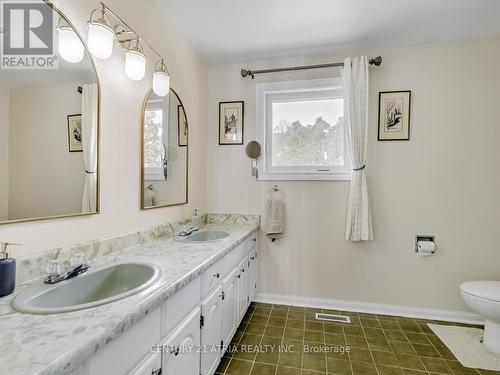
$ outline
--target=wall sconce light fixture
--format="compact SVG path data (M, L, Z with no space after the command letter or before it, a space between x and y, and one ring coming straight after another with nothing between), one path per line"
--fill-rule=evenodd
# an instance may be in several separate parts
M153 81L152 88L154 93L158 96L162 97L166 96L169 92L170 88L170 75L164 62L162 58L161 61L156 62L155 71L153 74Z
M113 54L113 43L115 38L115 34L112 28L110 19L106 16L104 3L101 9L94 9L91 13L88 23L88 47L93 56L99 59L107 59ZM92 19L94 15L100 13L100 17L96 19Z
M69 25L65 25L61 26L61 22L62 18L59 18L59 23L57 29L58 52L61 57L66 61L70 63L78 63L83 59L84 55L84 47L77 34Z
M135 46L128 49L125 56L125 71L128 77L133 80L137 81L142 79L145 74L145 70L147 59L143 52L143 49L138 38L135 41Z
M125 73L130 79L138 81L144 78L146 69L147 59L143 46L145 46L157 56L160 62L156 64L153 76L153 90L157 96L165 96L169 93L170 85L170 75L165 64L162 56L133 29L105 4L101 2L101 8L92 10L88 24L88 43L89 49L93 56L100 59L104 59L109 58L112 54L115 39L121 47L126 50L125 55Z

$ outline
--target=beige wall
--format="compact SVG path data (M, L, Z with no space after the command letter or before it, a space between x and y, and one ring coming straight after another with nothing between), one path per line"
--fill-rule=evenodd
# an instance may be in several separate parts
M204 165L205 153L204 136L205 66L196 54L171 28L162 17L158 9L147 0L112 0L105 2L162 53L172 75L172 85L182 98L190 123L190 180L189 205L158 209L145 212L140 212L140 119L143 100L151 84L149 71L147 78L139 82L130 81L124 73L124 52L116 46L112 58L96 62L101 88L101 135L100 164L101 214L95 216L0 226L0 239L24 243L22 248L13 250L16 257L45 249L147 228L153 225L190 215L192 210L204 206L205 184ZM86 37L86 23L92 9L98 7L98 1L67 0L60 2L61 8L82 34ZM147 68L152 69L155 61L150 61Z
M9 180L9 90L0 90L0 221L8 219Z
M84 178L84 166L81 152L69 152L67 125L67 115L82 114L82 98L76 87L82 86L82 82L68 82L57 84L15 89L10 91L9 178L9 220L70 214L81 212L81 207Z
M383 66L370 69L370 121L367 168L373 211L375 241L367 243L352 243L344 240L348 182L312 182L290 181L278 182L287 195L287 236L274 244L264 239L261 243L259 290L264 293L369 302L439 309L466 310L458 291L461 281L477 279L500 279L498 231L500 220L500 174L497 169L500 158L500 38L474 41L348 52L353 55L384 56ZM244 146L217 146L218 101L245 100L245 144L255 136L255 82L338 75L335 69L303 73L269 75L243 81L238 73L241 68L259 68L336 61L346 56L339 54L318 58L300 58L210 66L207 79L207 207L209 211L263 214L267 191L274 182L257 182L251 176L251 163L244 153ZM412 89L411 142L377 142L377 115L378 91ZM414 254L414 238L415 234L435 234L437 241L437 255L422 259Z

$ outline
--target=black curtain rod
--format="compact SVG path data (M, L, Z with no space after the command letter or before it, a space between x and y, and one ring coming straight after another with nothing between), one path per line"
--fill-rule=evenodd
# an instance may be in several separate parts
M330 63L314 65L298 66L292 67L280 68L257 70L253 70L241 69L241 76L244 78L250 76L253 80L255 75L260 74L272 73L290 71L306 70L313 69L335 67L340 67L344 66L344 62L338 62L336 63ZM382 56L377 56L377 57L370 59L369 62L370 65L380 66L382 62Z

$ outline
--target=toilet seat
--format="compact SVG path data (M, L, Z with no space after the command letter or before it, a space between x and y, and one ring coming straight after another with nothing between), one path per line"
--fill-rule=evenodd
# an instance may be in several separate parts
M462 292L470 295L476 297L489 300L495 302L500 302L500 281L472 281L463 283L460 288Z

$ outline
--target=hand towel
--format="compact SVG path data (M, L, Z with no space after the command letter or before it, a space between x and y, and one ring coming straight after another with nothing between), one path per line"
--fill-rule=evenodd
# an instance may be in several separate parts
M266 236L272 240L273 242L284 235L285 227L285 203L283 194L270 194L267 202L266 209L264 232Z

